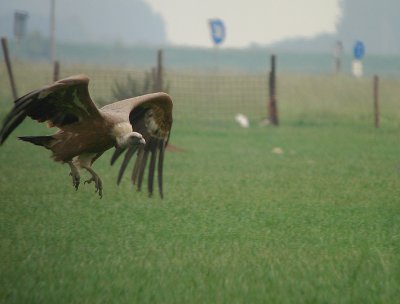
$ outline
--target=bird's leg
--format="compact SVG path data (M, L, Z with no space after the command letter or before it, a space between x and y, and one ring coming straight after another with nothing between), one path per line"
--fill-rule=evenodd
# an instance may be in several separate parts
M71 160L68 164L69 165L71 170L70 175L72 177L72 181L73 185L77 191L80 183L80 177L78 169L72 162Z
M101 199L102 197L102 191L103 187L102 186L102 182L100 178L94 171L91 167L85 166L86 167L82 167L87 170L92 176L90 179L85 181L85 185L87 183L95 182L95 188L96 188L95 192L99 192L98 193Z

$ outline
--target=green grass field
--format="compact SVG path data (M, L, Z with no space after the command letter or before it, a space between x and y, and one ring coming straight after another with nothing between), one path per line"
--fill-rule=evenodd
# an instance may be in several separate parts
M280 75L278 95L281 124L278 128L257 126L257 113L250 114L252 128L242 129L231 120L190 120L181 107L191 108L178 98L175 104L177 114L171 140L173 144L186 149L184 153L167 153L165 167L165 199L148 198L146 193L136 193L126 175L119 188L115 184L118 168L109 166L111 150L93 165L105 184L103 200L98 198L92 185L84 185L76 192L72 186L68 167L51 162L48 151L14 139L19 135L32 135L50 132L31 121L26 121L0 149L0 191L1 195L0 224L1 241L0 264L0 301L10 303L319 303L400 303L400 81L391 79L382 82L382 127L375 130L372 121L369 81L321 76ZM4 117L11 105L2 99L0 117ZM283 150L282 154L271 153L277 146ZM221 103L229 105L229 101L221 99Z

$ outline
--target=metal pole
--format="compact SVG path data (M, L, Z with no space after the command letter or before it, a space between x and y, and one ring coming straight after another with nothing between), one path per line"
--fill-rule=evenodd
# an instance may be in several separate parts
M379 77L376 75L374 75L373 80L373 90L374 108L374 123L376 128L379 128L380 124L380 120L379 101Z
M7 69L11 87L14 100L16 100L18 97L16 86L12 70L11 61L9 56L7 38L3 37L2 37L1 40L2 47L5 61Z

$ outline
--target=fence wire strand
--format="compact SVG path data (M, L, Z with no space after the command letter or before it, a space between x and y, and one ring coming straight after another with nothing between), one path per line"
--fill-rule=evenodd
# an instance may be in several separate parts
M267 73L262 74L233 73L216 71L204 72L187 72L164 69L163 78L163 87L174 99L174 116L176 120L195 120L232 121L237 113L241 113L252 119L261 119L266 116L267 88ZM135 80L140 88L144 83L147 74L151 74L151 70L108 67L87 66L81 65L66 65L60 64L60 78L66 77L77 74L87 74L90 79L89 90L92 97L100 106L117 100L113 94L113 90L117 83L126 84L128 77ZM14 66L17 86L20 95L48 84L52 83L53 67L49 64L30 64L18 62ZM6 73L1 75L0 84L2 88L8 88ZM1 99L13 99L4 90L0 95ZM5 67L0 66L4 72Z

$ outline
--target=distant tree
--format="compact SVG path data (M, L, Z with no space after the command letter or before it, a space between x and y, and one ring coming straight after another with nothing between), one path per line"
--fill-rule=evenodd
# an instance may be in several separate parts
M338 37L344 42L345 48L349 51L356 40L362 40L365 44L367 52L380 53L400 53L400 0L340 0L340 4L342 13L337 23L337 29Z

